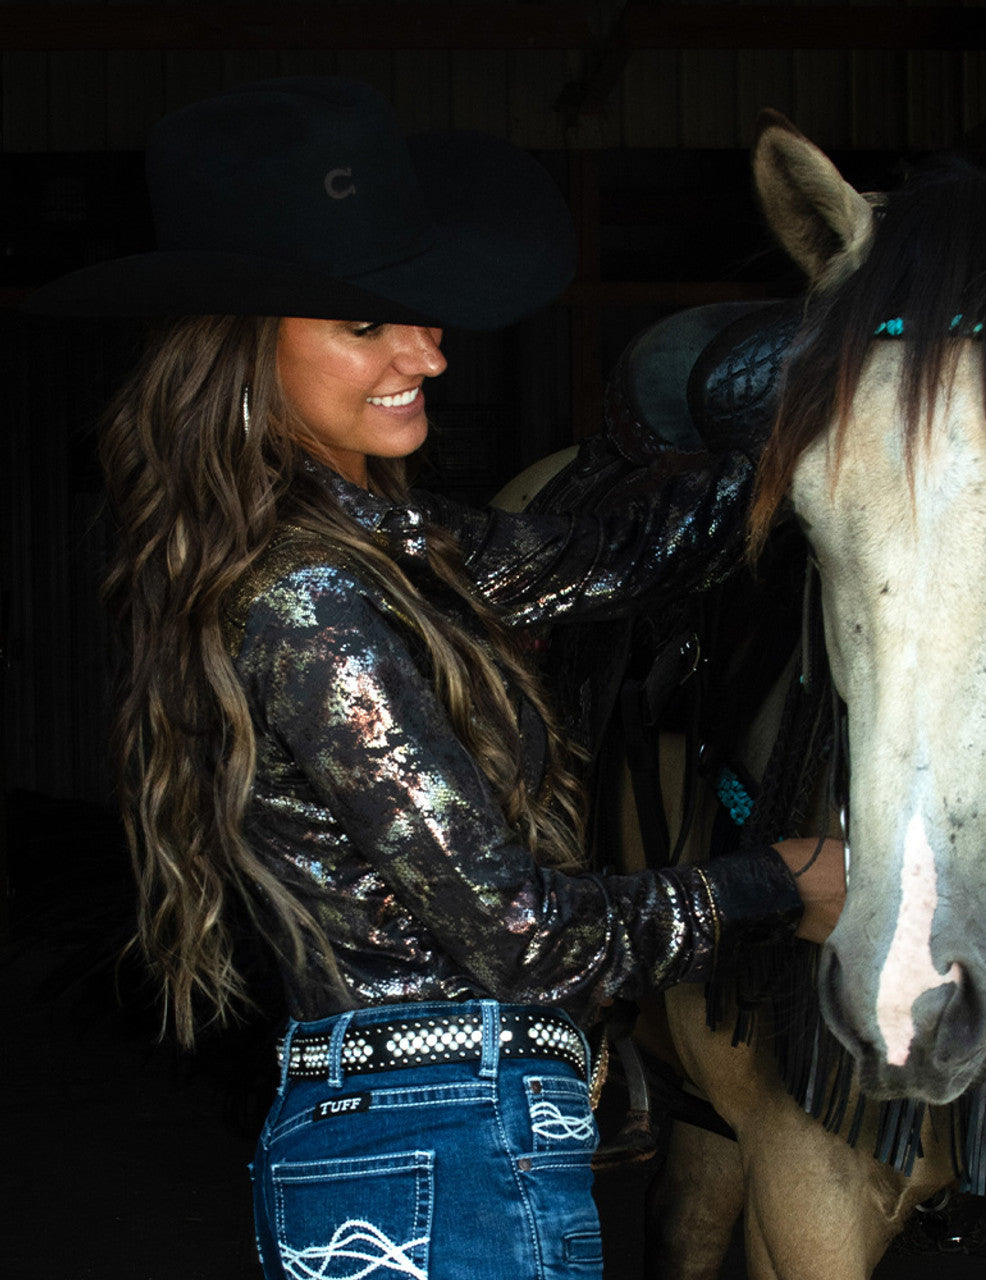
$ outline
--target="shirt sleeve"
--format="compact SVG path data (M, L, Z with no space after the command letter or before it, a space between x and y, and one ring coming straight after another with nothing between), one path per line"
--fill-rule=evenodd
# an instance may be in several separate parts
M428 679L411 658L402 626L361 593L357 582L332 570L301 570L253 604L241 659L253 704L261 709L266 731L277 736L348 837L434 944L499 1000L555 1003L583 1013L617 992L631 996L645 990L709 976L717 948L733 928L729 884L722 890L715 869L644 872L628 876L568 875L538 865L508 827L484 773L457 740ZM766 931L789 927L793 891L774 870L760 876L766 896L750 929L767 913Z
M729 451L702 467L668 476L662 463L632 471L607 494L605 511L595 514L543 514L469 508L443 498L423 499L431 517L455 533L465 557L466 568L483 597L511 624L527 625L625 615L720 581L739 564L744 547L745 519L753 484L754 466L744 454Z

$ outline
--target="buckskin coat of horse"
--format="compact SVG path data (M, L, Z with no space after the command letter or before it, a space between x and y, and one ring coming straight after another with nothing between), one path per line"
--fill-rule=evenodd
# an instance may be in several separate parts
M700 1280L717 1275L739 1213L744 1214L748 1272L756 1280L865 1280L916 1204L957 1179L953 1142L966 1180L982 1193L982 1082L986 1069L986 882L980 867L986 839L986 669L986 421L981 334L986 311L986 176L959 162L914 176L889 200L856 193L821 152L778 113L764 112L753 155L756 184L770 227L810 280L803 320L784 363L783 396L761 467L752 541L760 546L778 507L794 507L820 576L825 638L835 689L847 708L851 776L847 827L852 849L846 909L817 966L822 1011L844 1057L815 1057L799 1101L792 1097L765 1038L734 1046L730 1023L709 1029L705 993L684 986L667 993L666 1010L675 1050L693 1087L704 1092L735 1132L736 1142L678 1125L654 1200L661 1241L651 1265L666 1280ZM764 706L735 762L758 777L779 715L776 693ZM691 828L690 851L707 848L713 800L709 793ZM652 1020L637 1023L643 1044L663 1054ZM861 1088L872 1099L912 1099L857 1108Z

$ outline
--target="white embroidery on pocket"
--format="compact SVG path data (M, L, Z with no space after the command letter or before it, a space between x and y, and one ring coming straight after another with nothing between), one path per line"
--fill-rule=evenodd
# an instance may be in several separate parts
M544 1139L569 1139L584 1141L591 1139L594 1134L594 1123L591 1115L573 1116L562 1113L556 1104L546 1100L540 1100L531 1107L532 1128L535 1134Z
M410 1255L413 1250L427 1243L427 1237L398 1245L372 1224L362 1220L348 1220L338 1227L327 1245L311 1245L297 1251L281 1243L281 1256L287 1274L294 1280L325 1280L329 1264L345 1259L352 1260L356 1267L344 1275L334 1270L335 1280L360 1280L380 1271L427 1280L427 1272L416 1264Z

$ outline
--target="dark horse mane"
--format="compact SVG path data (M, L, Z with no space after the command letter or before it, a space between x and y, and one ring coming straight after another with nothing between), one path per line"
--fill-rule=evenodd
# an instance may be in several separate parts
M923 420L930 423L937 389L949 381L959 349L954 336L969 336L973 325L986 320L986 172L961 157L945 156L926 161L912 168L900 188L876 206L876 228L871 248L863 264L834 289L809 295L804 319L787 363L773 431L761 462L750 524L751 556L759 552L786 493L801 453L833 422L837 423L839 449L848 426L852 404L876 329L889 319L902 318L906 357L900 404L906 425L908 457Z

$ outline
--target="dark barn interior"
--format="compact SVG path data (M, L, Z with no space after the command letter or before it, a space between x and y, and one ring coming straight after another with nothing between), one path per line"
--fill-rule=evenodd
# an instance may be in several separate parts
M76 266L151 247L141 156L147 129L163 113L239 82L291 74L339 74L370 81L393 100L408 131L473 127L506 137L540 157L568 197L581 238L578 277L555 306L501 334L446 336L450 369L432 394L434 433L421 483L480 502L533 461L600 429L605 381L626 342L643 328L690 305L795 296L803 282L766 233L750 187L748 151L760 107L782 110L862 189L893 186L910 157L949 148L982 160L986 149L986 0L932 3L655 3L650 0L402 0L321 0L317 3L0 3L0 349L3 353L3 424L0 433L0 873L2 1149L0 1276L18 1280L256 1280L246 1167L270 1088L269 1038L263 1025L210 1037L194 1059L155 1043L156 1019L136 962L120 955L133 923L129 870L115 811L106 739L112 711L111 657L98 595L105 550L93 432L101 407L130 364L142 336L138 322L28 321L17 309L32 288ZM986 1236L981 1200L950 1216L930 1214L879 1265L878 1280L982 1275ZM643 1280L641 1211L646 1169L603 1174L598 1185L610 1280ZM746 1275L738 1248L728 1275Z

